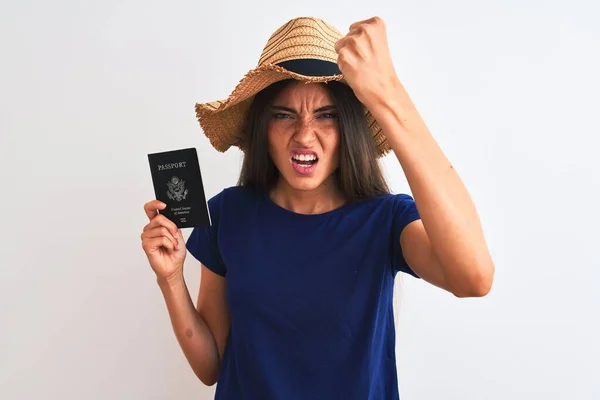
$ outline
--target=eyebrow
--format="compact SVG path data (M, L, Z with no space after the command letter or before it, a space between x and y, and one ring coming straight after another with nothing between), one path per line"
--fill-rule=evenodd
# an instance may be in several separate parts
M283 106L276 105L271 107L273 110L277 110L284 111L292 113L299 113L295 109ZM334 105L328 105L318 108L313 111L315 113L326 111L336 110L338 108Z

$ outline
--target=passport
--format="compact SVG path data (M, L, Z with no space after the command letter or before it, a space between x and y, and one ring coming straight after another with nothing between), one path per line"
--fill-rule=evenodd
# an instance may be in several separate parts
M210 215L204 189L196 148L186 148L175 150L148 154L148 160L150 167L155 196L159 200L166 204L165 209L158 211L176 224L178 228L201 227L207 227L211 225Z

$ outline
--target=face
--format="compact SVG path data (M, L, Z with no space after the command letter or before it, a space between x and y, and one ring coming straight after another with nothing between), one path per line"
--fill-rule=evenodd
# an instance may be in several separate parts
M339 128L337 116L337 110L327 90L319 84L307 84L300 82L293 82L279 93L269 111L270 117L268 127L269 152L274 163L286 183L293 188L299 190L313 190L319 188L331 178L332 174L339 166Z

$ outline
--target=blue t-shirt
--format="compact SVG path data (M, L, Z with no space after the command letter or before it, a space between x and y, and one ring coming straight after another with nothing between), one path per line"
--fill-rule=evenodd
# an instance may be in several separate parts
M216 389L216 399L288 400L345 399L399 399L395 351L395 329L393 311L393 284L396 273L402 271L418 278L404 260L399 241L401 231L409 223L419 218L414 200L407 194L386 194L316 215L303 215L284 209L271 200L266 192L242 187L229 187L208 201L212 224L211 228L194 228L187 242L188 251L209 269L226 278L226 295L231 322Z

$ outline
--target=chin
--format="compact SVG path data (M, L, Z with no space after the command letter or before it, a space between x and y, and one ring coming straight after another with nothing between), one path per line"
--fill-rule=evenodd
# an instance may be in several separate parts
M287 185L295 190L302 191L310 191L318 189L327 183L334 171L331 171L327 174L323 174L323 171L317 171L313 174L307 175L300 175L292 168L286 168L281 176L285 181Z
M299 191L311 191L316 189L320 187L323 183L324 179L299 178L293 179L289 179L284 176L283 179L285 179L288 185L292 188Z

